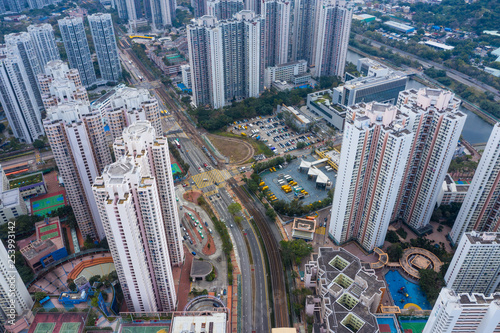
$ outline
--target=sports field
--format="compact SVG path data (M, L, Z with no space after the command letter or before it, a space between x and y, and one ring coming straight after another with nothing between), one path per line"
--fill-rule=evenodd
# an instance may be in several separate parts
M147 325L149 326L143 326L139 324L135 324L135 325L126 326L122 326L122 330L121 333L156 333L162 331L161 333L168 333L169 331L169 327L164 325L156 326Z
M63 323L59 332L60 333L78 333L80 327L80 323L70 322L67 322Z
M401 327L403 328L403 332L405 330L411 329L413 333L422 333L426 324L427 320L419 319L410 320L406 320L400 319Z
M60 192L58 193L45 195L40 197L34 198L31 200L32 212L39 216L44 216L50 213L56 209L65 205L66 201L64 195Z
M52 233L45 234L40 237L43 242L44 240L53 238L59 236L59 232L57 230L56 232L52 232Z
M36 326L34 333L52 333L55 327L55 323L38 323Z
M172 173L173 174L175 174L177 172L181 173L182 171L180 167L177 163L173 163L172 165L171 163Z

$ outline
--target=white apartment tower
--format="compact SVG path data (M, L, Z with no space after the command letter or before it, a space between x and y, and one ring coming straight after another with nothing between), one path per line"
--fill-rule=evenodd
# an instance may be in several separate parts
M167 26L171 26L173 21L176 16L176 0L149 0L148 6L151 11L151 17L147 17L150 19L153 30L159 31L164 30ZM148 11L145 12L148 13Z
M83 85L87 87L91 86L97 81L95 72L85 31L83 20L81 17L68 17L57 21L61 33L70 66L72 68L78 69Z
M202 17L203 16L207 14L207 10L208 4L209 1L205 0L191 0L191 6L193 9L193 14L194 18Z
M37 57L39 61L41 69L43 73L43 69L48 62L56 60L60 60L60 54L55 40L54 31L50 24L45 23L43 24L37 24L28 26L27 30L30 36L36 51Z
M262 0L244 0L244 9L252 11L257 14L261 14L261 6Z
M217 18L217 20L227 20L232 19L234 15L244 9L244 5L242 0L208 0L206 2L207 10L206 14Z
M5 43L13 48L17 50L17 53L20 57L22 61L25 71L28 77L29 87L33 92L37 101L38 106L41 107L42 105L40 94L37 84L37 75L41 73L43 69L40 65L35 48L34 44L30 36L27 32L22 32L10 34L5 36Z
M39 95L37 84L32 85L31 83L18 48L11 45L0 45L0 100L6 115L7 119L15 137L28 143L32 143L40 136L44 134L43 129L40 110L41 106L36 96Z
M403 182L399 191L397 203L393 213L392 220L400 219L414 230L419 231L425 230L430 220L435 204L454 153L467 116L459 111L460 101L450 92L437 89L423 88L419 90L412 89L400 92L397 106L402 112L408 115L408 129L415 134L410 153L409 161L404 171Z
M296 16L297 23L296 25L297 37L294 42L296 45L296 59L304 59L310 64L315 63L315 56L316 48L315 48L317 37L317 28L318 24L317 20L319 16L318 14L323 0L298 0L295 5L298 12Z
M334 241L339 244L355 239L366 251L371 251L376 247L383 245L393 209L397 196L397 191L401 184L403 172L407 162L413 137L412 133L406 129L407 117L403 114L393 105L373 102L368 104L359 104L349 107L345 123L339 170L334 194L329 232Z
M458 243L465 232L469 232L473 230L495 232L499 231L500 221L500 215L499 211L500 205L500 123L497 123L494 127L481 158L468 191L454 225L450 235L451 239L454 244Z
M163 134L162 129L160 111L158 101L150 93L147 89L141 89L126 87L117 90L115 94L110 97L109 107L104 110L103 118L105 118L106 122L109 126L113 139L117 139L121 137L124 129L137 121L146 120L150 122L158 135Z
M440 293L422 333L453 333L457 332L478 333L492 333L500 331L500 293L495 294L488 297L482 294L471 294L459 293L447 288L443 288Z
M161 196L150 162L151 157L148 151L139 152L134 156L120 156L118 161L106 167L101 177L97 178L93 186L95 196L103 222L113 259L129 311L141 312L174 311L177 302L169 255L166 232L164 227L163 212L160 202Z
M474 231L463 234L459 242L454 256L445 275L445 280L447 287L458 293L479 293L487 295L491 294L497 291L500 284L500 233L478 233Z
M2 324L6 326L14 323L16 318L31 311L34 303L25 285L11 260L13 253L9 253L1 241L0 244L0 328Z
M89 103L87 92L82 83L77 69L69 69L68 64L60 60L55 60L47 63L44 70L44 74L38 74L38 80L44 109L64 103L76 101L81 101L87 104Z
M197 20L196 24L188 25L187 30L189 54L193 89L193 100L196 105L211 105L215 108L220 108L233 101L249 97L257 97L263 91L264 71L264 20L250 11L244 10L236 14L232 20L218 22L215 17L206 15Z
M148 121L138 121L123 130L122 138L115 140L113 147L115 154L117 158L121 156L134 157L148 152L149 159L150 173L154 176L159 194L160 202L170 258L170 263L175 266L181 265L184 260L184 252L182 242L182 237L180 227L180 220L176 203L175 190L171 168L171 163L167 139L157 134L155 130Z
M263 13L265 20L265 67L280 65L288 62L291 24L291 12L292 2L285 0L263 0Z
M97 13L99 14L88 15L88 19L95 48L102 79L109 81L119 81L122 72L116 41L111 14Z
M338 0L325 0L316 10L315 14L318 16L315 18L316 28L314 37L315 39L315 51L313 63L309 65L315 65L315 74L317 77L324 76L343 76L347 54L352 17L352 6L350 2Z

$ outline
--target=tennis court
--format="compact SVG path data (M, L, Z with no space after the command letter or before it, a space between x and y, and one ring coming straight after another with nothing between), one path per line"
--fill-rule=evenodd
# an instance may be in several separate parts
M59 232L57 230L56 232L52 232L52 233L45 234L40 237L43 242L44 240L53 238L59 236Z
M63 323L59 332L60 333L78 333L79 329L81 324L77 322L67 322Z
M151 325L145 326L139 325L135 324L137 325L123 326L122 327L122 332L120 333L156 333L162 331L161 333L168 333L169 331L169 327L164 325L156 326L149 326Z
M50 213L60 207L65 206L65 196L61 193L57 193L52 195L45 195L37 200L32 199L31 204L33 213L39 216L44 216Z
M426 324L427 320L425 319L410 319L412 320L404 319L400 319L401 326L404 331L406 330L410 330L414 333L422 333Z
M45 227L40 228L39 231L40 233L44 233L46 232L57 228L57 225L55 224L51 224L53 225L49 225Z
M35 333L52 333L55 327L55 324L57 324L53 322L51 323L38 323L34 332Z

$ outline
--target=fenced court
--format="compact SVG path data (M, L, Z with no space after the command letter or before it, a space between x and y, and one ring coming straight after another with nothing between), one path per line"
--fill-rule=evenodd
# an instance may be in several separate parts
M173 163L171 164L172 174L175 174L177 172L181 173L182 171L180 167L177 163Z
M63 206L67 204L63 193L59 192L58 193L45 195L31 199L32 214L33 213L39 216L44 216L50 213L58 208Z
M121 333L157 333L159 332L164 333L168 333L169 331L169 326L165 325L160 325L136 324L131 324L133 325L122 326Z
M55 327L55 322L51 322L53 323L38 323L36 326L34 333L52 333Z
M60 333L78 333L79 329L81 324L78 322L65 322L67 323L63 323L59 332Z

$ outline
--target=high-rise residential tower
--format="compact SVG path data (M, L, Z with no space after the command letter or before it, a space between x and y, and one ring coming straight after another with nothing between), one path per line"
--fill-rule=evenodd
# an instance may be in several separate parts
M207 0L207 15L213 16L217 18L217 20L227 20L232 19L235 14L244 9L244 5L242 0Z
M97 178L93 186L94 194L104 226L115 265L129 311L140 312L172 311L176 305L176 296L170 261L168 241L161 203L162 199L162 191L160 183L156 178L164 175L157 175L151 162L153 158L152 154L162 153L159 151L144 150L132 152L125 156L118 155L118 161L106 167L101 177ZM127 129L131 134L135 133L139 136L147 132L154 136L154 129L148 124L139 123L131 126Z
M89 15L88 19L97 56L100 72L103 79L109 81L119 81L121 74L121 66L116 41L111 14L98 13L98 14Z
M313 62L309 65L314 65L314 69L316 77L325 76L343 76L345 67L352 17L352 6L350 2L338 0L325 0L316 11L315 42L315 52Z
M82 82L85 87L88 87L92 85L97 81L95 72L85 31L83 20L81 17L68 17L57 21L61 33L70 66L72 68L78 69Z
M494 127L483 153L466 196L450 233L451 240L455 244L459 242L463 234L472 230L498 232L500 224L500 181L500 123L497 123Z
M43 24L37 24L28 26L27 30L31 38L33 44L35 48L36 52L41 68L42 73L46 64L51 61L60 59L60 54L55 40L54 31L50 24L45 23Z
M261 14L261 6L262 0L244 0L244 9L252 11L257 14Z
M292 2L285 0L263 0L263 13L265 20L265 67L280 65L288 62L289 50L291 21L290 21Z
M25 67L23 59L17 47L10 45L0 45L0 100L6 115L7 119L15 137L28 143L32 143L40 136L44 134L42 125L40 109L42 107L35 94L39 93L37 84L32 85Z
M208 4L206 3L209 1L205 0L191 0L191 5L193 9L193 14L194 18L202 17L203 16L207 14L207 8Z
M457 332L478 333L494 333L500 331L500 292L488 297L482 294L477 293L471 294L456 292L448 288L443 288L440 293L437 299L423 331L423 333L453 333Z
M0 242L0 325L9 325L9 323L14 323L16 318L30 311L34 303L27 289L15 267L12 257L14 254L14 249L9 249L9 253L2 242Z
M345 123L339 170L334 194L329 232L334 241L339 244L352 240L357 240L365 250L371 251L376 247L383 245L393 209L397 196L397 191L402 181L402 175L409 156L413 134L406 129L407 117L391 104L384 104L374 102L367 104L359 104L349 107Z
M99 111L91 109L85 94L84 98L75 100L74 87L81 88L81 84L74 70L69 70L59 62L55 61L53 66L46 66L47 72L44 81L49 85L54 84L53 88L48 87L48 91L51 95L55 105L47 108L47 117L42 122L58 168L64 183L69 202L73 209L78 226L84 237L88 236L94 239L103 239L105 234L93 195L91 187L94 181L100 174L106 165L112 162L111 152L106 143L103 118ZM67 94L67 99L61 98L61 94Z
M244 10L234 15L234 20L218 21L214 16L205 16L197 20L196 24L189 25L187 29L189 53L193 90L193 100L196 105L211 105L215 108L220 108L234 100L239 100L249 97L257 97L263 89L264 79L264 20L250 11Z
M176 0L149 0L149 5L151 9L151 15L150 19L152 28L158 31L164 30L167 26L171 26L173 21L176 16Z
M298 12L296 20L297 22L296 26L297 36L296 40L294 42L297 44L296 49L297 50L296 57L298 59L304 59L310 64L314 63L315 59L315 54L316 48L315 48L317 37L316 31L318 15L322 1L320 0L298 0L296 3L296 8Z
M27 74L30 87L34 94L37 101L38 106L41 107L42 105L40 93L37 83L37 75L41 73L44 69L40 66L34 44L30 36L27 32L21 32L10 34L5 36L5 41L7 45L13 48L17 49L17 53L20 57L22 61L26 74Z
M500 281L500 233L478 233L474 231L463 234L460 240L452 260L444 277L447 287L458 293L479 293L487 295L499 291Z
M163 223L165 228L167 242L171 264L175 266L181 265L184 260L184 255L180 225L180 221L177 208L172 172L170 168L171 164L167 139L158 135L149 121L138 121L123 130L123 134L121 138L116 140L113 146L116 157L123 156L135 156L143 154L147 151L149 158L149 164L151 173L154 177L159 193L160 203L162 210Z
M402 112L408 115L408 129L415 134L408 163L404 172L403 182L399 191L397 203L393 213L392 220L400 219L414 230L419 231L425 230L429 222L450 163L453 157L463 127L465 123L466 115L459 110L460 101L450 92L437 89L423 88L419 90L412 89L401 92L398 99L397 106Z
M115 94L110 97L109 107L104 110L103 116L108 124L113 138L117 139L121 137L125 127L129 126L137 121L144 120L148 120L160 136L162 131L161 119L159 105L157 99L153 97L147 89L141 89L125 87L117 90Z
M60 60L55 60L46 64L43 74L38 74L38 80L44 108L47 109L52 106L74 101L81 101L88 104L89 100L86 89L84 88L77 69L69 69L68 64Z

